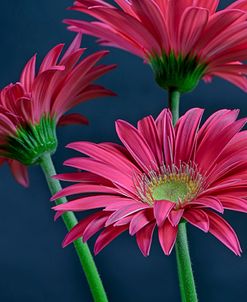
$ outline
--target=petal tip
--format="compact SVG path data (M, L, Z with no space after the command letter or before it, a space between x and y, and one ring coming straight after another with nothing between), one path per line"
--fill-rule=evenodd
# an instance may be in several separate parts
M62 243L62 248L66 248L69 244L66 240L66 238Z
M94 248L94 255L97 256L101 250L102 249L99 249L96 245Z

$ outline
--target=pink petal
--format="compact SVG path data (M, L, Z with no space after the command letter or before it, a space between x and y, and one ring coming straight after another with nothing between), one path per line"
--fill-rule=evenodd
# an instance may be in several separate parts
M220 197L220 199L225 209L242 212L247 213L247 200L242 198L239 198L235 196L224 196L224 195Z
M156 161L155 157L151 149L146 141L138 130L128 123L127 122L118 120L116 123L116 130L119 137L122 142L136 161L144 170L145 172L149 172L151 170L157 170L158 165Z
M140 19L146 26L152 34L156 39L158 41L162 41L162 47L165 51L169 51L169 40L168 33L165 20L159 7L156 3L155 1L149 1L137 0L132 3L132 7L134 11L136 14L136 19Z
M211 196L207 196L203 197L203 196L193 201L188 203L187 205L188 207L196 205L203 207L203 208L208 207L214 209L214 210L219 212L222 213L224 212L224 208L222 204L218 198Z
M216 10L219 4L219 0L206 0L208 1L202 0L194 0L194 6L201 7L205 8L209 10L211 14L215 13Z
M25 187L28 187L29 185L29 180L27 167L22 164L16 160L9 160L10 169L11 169L13 175L18 183Z
M118 211L122 209L127 206L131 206L135 207L138 202L138 201L130 199L128 200L129 201L125 200L124 204L120 202L119 203L115 202L116 203L111 203L105 207L104 211L109 211L113 212ZM121 219L121 220L125 218L125 217ZM114 225L116 224L115 222ZM132 214L131 215L132 217Z
M39 121L42 114L47 113L46 110L49 111L51 100L51 95L53 87L50 86L51 81L54 75L58 72L62 72L65 68L62 66L58 66L51 69L47 70L39 74L35 79L33 83L32 91L33 109L33 122L37 122Z
M184 12L182 16L182 18L179 25L179 46L180 52L184 55L188 54L196 43L201 36L208 22L209 14L208 10L196 7L188 7Z
M228 9L234 9L247 11L247 4L246 0L239 0L235 1L226 8Z
M64 211L57 211L54 216L54 221L56 221L63 215Z
M210 225L209 232L213 235L231 250L237 255L240 256L241 252L242 252L239 241L236 234L230 225L222 218L218 215L210 211L206 211L207 214L209 218Z
M113 226L118 226L129 225L135 214L131 214L133 215L130 215L121 219L115 223L114 224Z
M74 173L70 173L60 174L52 176L52 178L62 180L60 181L75 182L85 183L106 185L112 185L112 183L104 178L89 172L76 172Z
M178 38L178 30L182 15L187 7L192 6L192 1L190 0L178 0L174 1L168 1L167 4L167 19L169 35L172 50L173 48L176 54L179 51L177 42Z
M84 242L86 242L101 229L104 227L109 215L108 213L105 213L105 216L95 218L94 220L89 223L83 233L83 237L82 237Z
M187 162L194 159L190 157L192 157L195 146L197 135L197 134L202 116L204 110L198 108L194 108L186 112L186 114L181 117L177 123L175 128L176 132L175 155L175 162L178 166L180 162Z
M237 191L241 192L245 185L238 179L232 179L228 181L224 181L224 182L214 186L210 187L201 193L200 198L204 196L208 196L219 195L223 193L226 195L226 194L230 194L234 192L236 194Z
M208 141L211 135L215 134L216 131L221 131L227 126L232 124L237 119L239 112L239 110L229 110L223 109L218 111L217 111L210 116L204 123L201 127L198 133L198 148L202 145L207 145L207 141Z
M103 248L104 248L113 240L117 237L122 233L128 229L128 226L123 226L115 227L111 226L107 227L98 237L95 244L94 248L94 252L96 256Z
M103 208L112 205L120 203L123 206L128 205L128 203L133 203L133 200L117 196L107 195L98 195L96 196L91 196L79 198L69 202L53 207L54 210L59 211L83 211L92 209Z
M98 144L87 142L74 142L76 143L71 143L65 147L78 151L87 155L97 160L101 161L117 168L121 167L122 172L129 175L131 177L133 177L133 174L136 173L140 172L140 171L131 161L122 155L124 154L116 154L116 152L112 152L111 150L107 150L103 148Z
M79 183L80 184L75 184L67 187L61 190L57 193L51 198L51 201L67 196L73 195L75 194L94 193L103 193L116 194L117 189L100 185L87 184L83 184Z
M75 95L71 92L69 101L65 102L64 105L58 108L57 106L52 108L52 111L57 113L57 117L59 118L61 116L67 111L71 109L79 104L89 100L95 99L101 97L116 96L116 94L110 90L107 89L102 86L86 83L89 84L80 94ZM76 87L81 90L81 88L80 84ZM56 110L61 109L58 111ZM60 104L55 104L58 105Z
M14 123L9 119L7 115L0 113L0 127L1 127L4 134L10 136L11 136L16 133L16 127Z
M199 209L195 209L191 208L184 212L183 217L186 220L191 224L205 232L208 232L209 230L209 220L207 215L204 211Z
M159 226L158 231L159 241L163 250L166 255L170 255L176 241L177 234L178 230L178 227L173 227L167 219L164 224L160 227Z
M107 179L119 185L129 191L134 193L135 194L136 192L134 187L132 178L128 176L118 169L116 169L116 168L103 163L98 162L94 160L87 158L74 158L68 160L64 162L64 165L70 166L78 169L90 171L91 172Z
M217 74L222 73L228 74L237 75L241 76L246 75L247 71L247 66L241 63L242 62L237 62L234 64L222 64L219 66L212 66L212 67L208 69L208 72L212 74L217 73Z
M231 140L241 129L245 124L246 123L246 119L242 119L233 123L228 126L226 126L222 132L218 129L214 129L215 133L211 133L211 131L207 133L207 137L205 137L203 142L202 142L198 148L197 154L196 157L196 161L200 163L200 168L204 171L206 171L210 169L210 168L215 162L225 147ZM214 148L208 148L206 147L210 145L214 146Z
M245 34L247 27L246 23L244 22L239 22L224 30L221 34L217 36L208 43L202 51L202 56L209 58L212 62L216 59L230 50L234 47L240 46L246 43L247 39ZM234 58L231 60L234 61ZM234 56L234 51L233 54Z
M31 91L33 82L35 78L35 71L36 59L36 55L30 59L24 68L21 75L20 81L24 87L27 92L29 92Z
M176 210L173 210L169 213L168 218L172 226L175 227L178 225L182 217L183 217L184 209L180 209Z
M60 90L53 105L53 110L59 113L60 114L61 109L63 113L67 111L70 107L68 100L70 100L72 95L77 96L81 91L81 85L84 80L84 76L94 67L99 60L109 53L108 51L101 51L96 53L95 53L87 57L78 64L71 72L69 76L66 80L66 82Z
M80 114L72 113L74 114L70 114L64 115L59 119L58 125L61 126L65 126L73 124L76 125L88 125L89 123L88 119L84 116Z
M160 54L160 47L158 42L155 38L145 26L138 20L131 16L119 10L114 9L101 6L91 6L90 9L86 8L85 9L81 8L80 9L81 12L84 12L98 19L104 23L108 25L116 32L124 35L129 40L133 40L140 45L141 45L146 49L151 49L150 45Z
M64 45L65 44L60 44L51 49L45 57L42 63L41 64L40 68L39 73L41 73L57 65L57 62L60 55L63 49Z
M135 214L131 220L129 227L129 231L130 235L134 235L139 231L153 220L154 220L153 210L152 209L149 209L141 211L139 213Z
M122 9L124 11L130 15L135 16L136 16L136 14L133 9L132 3L129 2L125 0L115 0L115 1Z
M139 169L131 162L132 158L130 154L127 149L123 146L115 143L108 142L106 143L100 143L99 145L103 148L107 150L115 153L120 157L125 160L126 158L128 159L130 164L132 164L135 169Z
M166 109L161 112L161 113L156 120L156 125L158 132L159 136L163 142L163 148L165 160L165 163L169 166L171 166L173 162L174 154L174 145L175 135L173 126L171 112Z
M170 212L176 205L176 203L170 201L162 200L157 200L159 201L155 201L154 206L154 215L157 222L157 225L160 226L162 225L168 216Z
M100 38L100 41L97 42L102 45L106 45L121 48L135 54L140 57L143 57L143 47L135 41L130 39L123 34L125 33L117 33L112 30L111 26L100 22L90 22L74 20L64 20L64 23L71 25L67 28L71 31L80 32Z
M64 64L65 60L73 54L79 49L80 49L80 47L82 39L82 34L78 33L80 34L77 34L76 36L64 54L61 60L61 64Z
M162 136L159 135L155 122L152 116L148 116L138 122L138 129L143 136L146 140L148 142L152 142L152 144L150 144L152 151L156 158L158 164L159 164L160 167L164 161L162 151Z
M236 146L239 146L240 148L239 150L234 150L233 148L229 148L234 152L227 154L228 152L228 147L225 148L225 152L221 155L217 162L217 166L213 169L211 171L207 176L207 185L212 188L213 187L235 179L243 180L246 170L244 163L245 164L247 160L247 156L246 147L243 151L241 149L241 145L236 143ZM223 156L223 155L227 155L227 156Z
M227 64L231 63L235 61L245 61L246 59L246 53L245 51L246 47L246 43L244 40L243 42L240 46L240 44L236 45L232 45L232 47L223 51L215 56L214 57L212 62L216 62L215 63L215 65L219 66L221 64ZM243 16L245 17L245 13ZM213 63L212 64L213 67Z
M124 206L124 202L122 207L110 216L106 223L106 226L108 226L125 217L133 214L142 210L149 208L149 205L139 202L140 203L136 202L135 204L132 204Z
M155 227L155 222L151 223L150 223L136 233L136 238L138 246L142 253L145 257L149 255L152 241L153 234Z
M216 76L217 76L229 82L243 90L245 92L247 92L247 79L241 74L239 72L235 75L230 73L224 72L214 72L213 75Z
M203 39L199 40L197 45L195 51L199 53L211 42L215 39L219 37L219 35L227 29L232 27L232 25L240 20L243 20L244 16L244 12L242 12L239 10L223 10L211 16L208 23L207 27L203 34ZM207 2L209 1L204 1Z
M83 233L86 229L89 224L96 219L98 219L102 217L106 217L104 216L108 214L107 213L101 212L97 212L87 217L80 221L77 225L72 228L66 236L62 244L63 246L64 247L65 247L74 241L81 237L82 237Z
M115 64L108 65L102 64L95 66L90 70L88 72L82 79L81 84L80 91L87 89L89 83L95 82L96 80L104 75L110 71L116 68L118 66ZM114 97L116 94L112 93Z

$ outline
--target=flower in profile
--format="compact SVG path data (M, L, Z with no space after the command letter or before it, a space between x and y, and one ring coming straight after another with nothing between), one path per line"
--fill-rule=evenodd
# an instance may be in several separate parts
M80 211L100 209L79 222L67 235L63 243L63 247L81 237L86 241L103 228L95 243L95 253L98 253L115 238L123 232L128 230L130 234L136 236L137 243L144 256L149 255L154 230L157 226L160 244L165 254L169 255L175 243L178 229L178 224L187 222L204 231L212 234L238 256L242 251L237 237L233 229L219 214L223 214L225 209L243 212L247 212L246 190L247 186L247 131L240 131L245 124L247 119L237 120L238 110L222 110L218 111L208 118L204 124L200 127L203 110L196 108L190 110L179 119L174 128L170 111L165 109L156 120L149 116L139 121L137 128L122 120L116 121L116 131L123 145L111 143L74 142L67 146L89 156L73 158L66 161L65 165L81 170L80 172L56 175L58 179L77 183L65 188L52 197L53 201L61 197L82 194L65 204L54 207L58 216L65 211Z
M90 15L98 20L93 22L74 20L65 20L70 30L82 32L99 38L99 44L121 48L138 56L148 62L154 71L157 83L165 89L175 89L182 93L193 90L202 77L207 83L215 76L220 77L247 91L246 66L242 62L247 59L246 45L247 41L247 31L246 14L247 6L246 1L235 1L225 9L217 11L219 0L126 0L114 0L119 7L114 6L103 0L76 0L71 9Z
M36 72L36 56L32 57L23 69L19 82L7 86L0 91L0 149L1 163L7 161L10 165L12 171L18 182L26 186L28 185L28 179L26 166L37 163L41 155L47 152L53 153L56 149L57 145L56 130L56 125L81 124L87 124L87 119L81 115L76 113L64 114L78 104L97 97L110 96L115 94L99 85L93 84L94 81L115 67L115 65L96 65L109 51L100 51L89 56L80 61L79 60L86 49L80 48L81 40L81 35L79 33L59 61L64 45L60 44L51 49L44 59L37 73Z

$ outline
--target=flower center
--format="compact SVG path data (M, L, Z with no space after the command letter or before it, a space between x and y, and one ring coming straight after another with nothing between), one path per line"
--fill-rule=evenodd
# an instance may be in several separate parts
M172 51L169 55L164 53L162 56L152 56L150 59L150 63L155 74L156 80L159 86L165 89L173 89L177 90L182 93L185 93L193 90L198 84L200 80L204 75L207 67L207 64L201 63L197 57L186 56L180 55L175 55Z
M153 205L155 200L168 200L179 204L191 201L202 189L203 179L199 172L196 169L195 165L182 164L178 169L176 166L171 167L162 166L159 173L152 171L147 175L147 174L140 175L142 176L137 179L136 187L138 194L143 202Z
M162 183L157 185L155 184L153 188L151 188L153 198L156 200L169 200L174 202L178 202L179 199L184 199L188 194L190 189L187 183L179 180L172 180L174 181L170 181Z

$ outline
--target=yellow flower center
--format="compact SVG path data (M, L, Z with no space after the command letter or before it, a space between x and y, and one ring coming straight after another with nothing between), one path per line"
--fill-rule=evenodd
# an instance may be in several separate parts
M148 175L144 174L137 179L136 187L138 194L143 202L153 205L155 200L168 200L179 204L191 201L201 190L203 181L202 177L198 172L195 165L184 164L179 167L173 166L172 169L163 166L158 173L153 171L151 171Z

